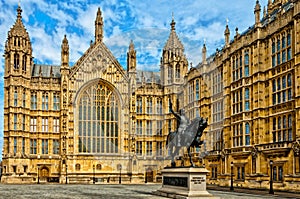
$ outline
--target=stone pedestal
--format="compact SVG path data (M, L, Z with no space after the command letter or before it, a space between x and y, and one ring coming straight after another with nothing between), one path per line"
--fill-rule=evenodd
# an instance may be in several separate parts
M162 170L163 182L162 187L158 190L153 193L161 196L172 198L185 199L203 199L208 198L210 199L215 198L219 198L214 196L206 191L206 175L209 171L204 168L186 167L182 167L180 168L166 168Z

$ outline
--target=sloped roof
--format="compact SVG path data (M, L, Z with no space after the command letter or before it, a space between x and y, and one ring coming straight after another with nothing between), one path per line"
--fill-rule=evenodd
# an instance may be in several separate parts
M139 83L143 82L144 79L145 83L153 83L151 82L155 83L159 84L160 82L160 72L145 71L137 70L136 82ZM154 79L154 82L153 81Z
M32 77L48 77L59 78L61 77L60 70L60 66L48 65L44 65L34 64L32 67L32 72L31 70Z

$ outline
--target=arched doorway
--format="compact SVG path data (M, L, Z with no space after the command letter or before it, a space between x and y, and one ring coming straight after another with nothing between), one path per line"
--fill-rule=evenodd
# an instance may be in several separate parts
M44 182L48 182L49 176L49 169L46 167L42 167L40 171L40 181Z

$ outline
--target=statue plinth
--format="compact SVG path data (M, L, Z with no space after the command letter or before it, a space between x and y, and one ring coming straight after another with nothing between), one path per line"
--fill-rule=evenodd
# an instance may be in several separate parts
M193 199L202 199L207 198L211 199L215 198L217 199L219 197L215 197L206 190L206 175L209 171L204 168L198 167L180 167L176 168L166 168L162 170L163 182L162 187L158 190L153 193L161 196L172 198Z

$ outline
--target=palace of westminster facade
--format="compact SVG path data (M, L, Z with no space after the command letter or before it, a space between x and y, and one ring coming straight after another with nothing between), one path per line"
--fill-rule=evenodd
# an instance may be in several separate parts
M202 137L205 143L200 150L194 149L193 159L208 169L207 182L229 187L231 173L234 174L234 186L258 188L268 188L271 170L275 189L300 189L300 114L300 34L300 0L269 0L267 8L262 11L258 0L254 8L255 24L241 34L236 30L234 39L230 41L230 31L227 24L224 31L225 43L222 49L217 49L213 55L206 57L206 45L202 49L202 62L190 68L184 53L184 47L176 33L174 19L171 23L170 35L163 49L159 72L137 71L136 53L132 40L127 55L127 70L123 68L103 42L103 20L99 8L95 22L95 40L73 67L69 67L69 47L67 37L63 38L61 48L61 66L38 65L33 63L31 42L22 21L20 5L18 9L16 22L10 30L5 44L4 107L4 140L2 170L2 183L34 183L38 181L45 182L74 183L115 182L121 174L123 181L142 182L161 181L161 169L170 164L166 142L168 132L176 130L176 120L169 110L169 99L173 102L174 110L184 108L188 117L192 119L198 116L207 117L209 124ZM177 163L188 165L183 151Z

